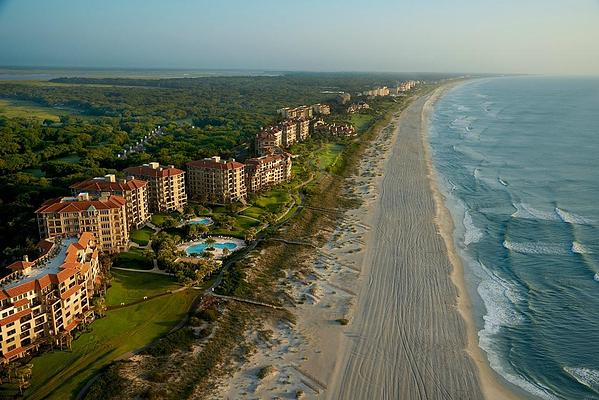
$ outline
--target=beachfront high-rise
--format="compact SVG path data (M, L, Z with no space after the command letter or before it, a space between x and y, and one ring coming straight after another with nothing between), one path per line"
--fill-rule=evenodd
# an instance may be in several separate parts
M277 154L264 156L250 159L245 161L245 167L246 185L248 192L258 192L287 181L291 180L291 169L292 165L291 156L286 154Z
M70 332L82 321L91 322L94 317L92 306L92 298L100 282L100 269L98 244L93 234L86 232L75 238L59 238L42 240L39 245L42 255L32 262L26 258L22 261L14 262L8 267L11 271L8 275L0 279L0 362L9 362L25 355L28 351L39 348L42 338L48 338L57 344L70 341Z
M151 213L158 213L168 211L182 211L187 203L187 197L185 185L185 172L172 166L162 166L156 162L152 162L141 166L129 167L124 170L127 174L141 180L148 181L149 207Z
M237 201L245 201L247 193L245 184L244 165L234 160L222 160L218 155L210 158L206 158L202 160L192 161L187 163L188 173L188 184L190 196L201 201L219 204L228 204Z
M126 203L124 198L116 195L104 195L97 197L93 197L86 193L82 193L75 197L64 197L47 201L36 211L40 236L44 238L49 238L69 236L76 236L84 232L92 232L99 244L99 251L111 253L127 251L129 242L129 234L126 216Z
M88 193L95 196L101 196L103 192L123 197L126 202L126 212L129 231L142 227L150 218L149 205L148 182L130 177L126 179L116 179L115 175L107 175L103 177L98 177L74 184L70 186L74 195L81 193Z

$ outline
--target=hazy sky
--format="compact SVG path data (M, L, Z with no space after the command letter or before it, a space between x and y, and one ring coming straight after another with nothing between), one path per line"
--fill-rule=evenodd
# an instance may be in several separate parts
M0 0L0 65L173 68L310 70L472 72L499 72L599 74L599 0L292 0Z

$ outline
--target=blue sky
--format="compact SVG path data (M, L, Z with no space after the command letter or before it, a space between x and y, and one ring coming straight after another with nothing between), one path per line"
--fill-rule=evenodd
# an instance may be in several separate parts
M235 68L286 70L353 71L507 72L579 74L599 74L599 0L413 0L409 1L365 0L210 0L0 0L0 65L149 68L193 68L220 69Z

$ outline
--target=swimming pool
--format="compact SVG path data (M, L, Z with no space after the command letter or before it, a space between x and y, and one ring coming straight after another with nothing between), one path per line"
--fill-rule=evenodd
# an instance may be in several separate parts
M213 224L213 220L211 218L207 217L202 217L198 218L195 218L188 221L187 224L192 225L209 225Z
M204 242L200 243L196 243L191 245L185 249L186 253L189 255L195 254L199 254L203 252L208 248L214 247L213 248L222 250L227 249L231 251L236 250L239 246L235 243L231 242L227 242L208 244Z

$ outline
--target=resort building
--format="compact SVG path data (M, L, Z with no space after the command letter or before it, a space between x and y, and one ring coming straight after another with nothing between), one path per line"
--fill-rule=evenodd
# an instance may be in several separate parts
M314 114L328 115L331 113L330 106L326 104L322 104L318 103L311 106Z
M315 133L328 136L341 137L352 137L357 136L355 129L352 125L348 125L340 124L341 125L333 124L328 124L321 120L316 122L314 127Z
M290 180L292 163L290 154L274 154L246 160L245 167L246 187L249 192L257 192Z
M368 109L370 108L368 104L362 101L360 101L360 102L352 104L347 108L347 113L354 113L364 109Z
M42 255L31 263L27 258L9 265L10 274L0 279L0 330L1 362L7 363L23 356L46 341L53 341L56 345L71 341L70 332L82 321L93 321L92 298L97 287L100 283L100 271L98 243L92 233L86 232L78 238L58 238L42 240L39 245Z
M246 191L244 171L244 164L231 160L226 161L217 156L201 160L193 161L187 163L188 173L188 186L191 197L201 201L219 204L228 204L237 201L245 201L247 193Z
M144 225L150 219L148 185L146 181L141 180L130 177L126 179L116 179L115 175L107 175L104 177L99 177L91 179L75 184L70 187L75 195L82 193L88 193L95 196L101 196L103 192L123 197L126 203L126 212L128 227L129 231L137 229Z
M255 147L258 155L265 155L270 153L273 148L282 146L283 142L283 133L281 128L276 126L272 126L261 130L256 136Z
M381 96L389 96L390 94L390 90L385 86L381 87L380 87L367 91L364 92L363 95L368 96L374 97Z
M149 208L151 213L158 213L168 211L182 211L187 203L187 196L185 186L185 172L172 166L161 166L156 161L140 166L126 168L124 171L129 175L148 182L148 188Z
M297 142L299 125L297 121L293 120L284 120L280 125L282 133L282 147L288 147L292 145Z
M301 107L291 108L287 107L277 110L283 119L307 118L313 118L313 111L312 106L299 106Z
M420 81L413 80L409 80L409 81L402 82L399 86L391 90L395 94L401 94L401 93L409 91L420 83Z
M301 118L297 120L298 125L297 136L297 141L300 142L306 140L310 135L310 120L306 118Z
M93 233L99 245L99 250L110 253L125 251L128 250L129 234L126 216L126 203L123 197L105 194L99 197L92 198L88 193L82 193L75 197L65 197L47 201L36 211L40 236L44 238L51 238L69 236L76 236L85 232Z

